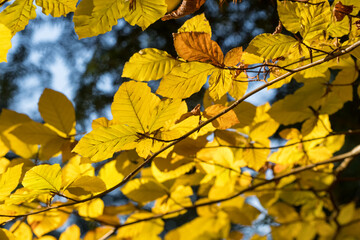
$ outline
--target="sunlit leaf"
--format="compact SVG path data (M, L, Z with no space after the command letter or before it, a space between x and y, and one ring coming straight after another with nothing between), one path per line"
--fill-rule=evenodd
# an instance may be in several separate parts
M211 73L214 68L212 65L203 63L193 62L188 63L183 63L178 65L173 68L171 72L162 79L156 93L166 97L173 98L187 98L200 90L202 86L206 83L207 77Z
M157 80L168 74L175 65L179 63L178 61L166 52L153 48L147 48L141 50L133 55L129 60L129 61L125 63L124 69L122 73L122 77L125 77L140 81L144 81Z
M11 42L12 35L10 29L8 29L5 25L1 23L1 19L0 22L0 62L7 62L7 54L8 50L12 47Z
M35 11L36 7L33 3L33 0L18 0L13 2L10 6L6 7L0 14L0 23L4 24L7 28L11 30L12 35L13 35L17 32L23 30L30 20L35 18L36 17L36 13Z
M201 32L208 33L210 36L211 38L211 29L210 25L208 21L205 17L205 14L203 13L198 15L197 15L188 20L178 29L178 33L185 32Z
M138 25L144 30L151 24L162 17L166 13L167 9L167 4L166 6L165 0L136 0L136 1L131 9L130 4L131 1L124 1L121 11L124 15L124 19L131 25Z
M46 122L67 135L69 135L71 131L75 124L75 111L73 106L70 100L68 100L66 96L59 92L46 88L42 94L39 100L38 107L39 105L39 111L42 117Z
M226 129L231 127L239 122L235 113L233 110L230 110L230 111L218 118L214 121L211 123L218 129ZM208 118L212 117L225 110L227 107L218 104L210 106L204 110L204 116Z
M23 164L19 164L12 167L8 167L6 171L0 175L0 199L7 196L18 186L22 172L22 168Z
M104 207L104 203L100 198L96 198L96 199L91 200L79 205L78 207L79 215L85 217L95 218L102 215L103 213Z
M82 0L77 7L74 15L73 19L75 26L75 31L80 38L92 37L101 34L103 34L111 30L113 26L117 24L118 19L122 18L123 14L121 10L123 6L123 0Z
M69 226L60 236L59 240L80 240L80 229L77 225L73 224L74 225Z
M41 7L42 7L42 12L47 15L51 14L54 17L66 16L69 12L74 12L76 8L77 0L36 0L36 4Z
M126 145L134 142L137 138L136 133L136 129L125 125L113 125L107 128L101 127L95 129L83 137L75 147L72 151L76 152L85 157L89 157L93 161L100 161L112 157L114 153L121 150L126 149Z
M45 212L34 215L31 215L27 217L28 224L29 224L32 229L32 230L37 237L39 237L45 234L58 228L64 224L68 218L69 214L60 211L54 210L50 210Z
M143 203L149 202L154 200L167 194L167 192L165 188L159 183L158 183L154 180L143 178L139 179L135 179L128 182L122 189L123 194L124 194L129 198L135 201Z
M197 61L214 64L215 65L222 65L224 56L219 46L215 41L211 40L211 36L207 33L197 32L183 32L179 33L173 33L174 41L174 45L177 52L180 57L188 61Z
M257 36L251 41L246 51L247 52L263 57L267 59L272 59L280 57L285 57L294 50L295 45L299 42L295 38L282 34L276 34L274 35L266 33Z
M29 189L41 191L48 191L59 192L62 182L61 172L61 168L59 164L49 165L46 164L42 165L36 166L27 171L22 182L23 186Z

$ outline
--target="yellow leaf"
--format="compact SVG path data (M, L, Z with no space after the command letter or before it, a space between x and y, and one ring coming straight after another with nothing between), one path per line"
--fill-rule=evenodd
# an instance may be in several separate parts
M34 19L36 17L36 13L35 11L36 7L33 4L33 0L18 0L14 2L10 6L6 7L0 14L0 23L3 23L7 28L11 30L12 35L13 35L17 32L23 30L28 23L30 19Z
M27 115L17 113L17 112L5 109L2 110L0 117L0 136L4 144L10 149L18 155L24 158L30 158L34 157L38 150L37 145L26 144L10 133L14 129L21 123L32 121Z
M95 218L102 215L103 214L104 206L104 202L99 198L97 198L79 205L78 207L79 215L85 217Z
M49 160L50 158L55 156L60 153L64 144L69 143L69 141L65 139L58 136L55 136L55 137L51 139L43 145L41 147L39 151L39 159L42 160Z
M64 224L68 218L69 214L56 210L50 210L45 212L34 215L31 215L27 217L28 224L29 224L32 229L32 230L37 237L40 237L45 234L58 228Z
M230 110L230 111L218 118L212 122L213 126L218 129L222 129L223 130L231 127L239 122L235 113L233 110ZM204 111L204 113L203 113L206 118L210 118L227 109L228 108L219 104L218 104L207 107Z
M7 54L8 50L12 47L11 42L12 35L10 29L8 29L8 27L1 23L1 19L0 22L0 62L7 62Z
M28 240L32 240L33 238L33 234L31 228L25 222L17 221L11 226L10 230L14 235L17 238L15 239ZM0 237L0 239L4 239L2 238Z
M165 240L185 239L187 240L210 239L224 239L228 236L230 229L230 222L228 217L226 213L220 211L216 216L210 217L198 217L191 221L179 227L168 232L165 237ZM193 230L196 229L196 231Z
M75 31L79 37L79 39L83 38L96 36L111 31L112 27L117 24L118 19L123 18L123 13L120 11L123 6L123 0L82 0L77 7L74 15L73 19L75 26Z
M172 121L179 111L182 106L183 102L179 99L164 99L157 105L155 109L151 115L149 123L149 131L150 133L163 127L167 121Z
M301 22L301 7L302 3L298 2L283 1L277 0L277 9L280 20L287 30L293 33L296 33L302 30Z
M84 238L84 240L92 240L104 238L104 236L108 236L108 233L113 231L113 227L107 226L100 226L102 227L98 227L93 230L88 231Z
M147 48L141 50L133 55L125 65L123 70L122 77L130 78L139 81L144 81L157 80L168 74L175 65L179 63L178 61L166 52L153 48Z
M301 34L305 41L313 39L316 37L319 37L319 35L323 35L323 33L327 28L331 21L331 17L332 15L330 9L330 5L328 1L314 0L313 3L320 3L318 4L303 4L301 10L301 25L304 29Z
M22 182L22 185L27 188L33 190L44 191L59 192L62 183L61 168L59 164L49 165L44 165L46 164L42 165L36 166L27 171Z
M91 161L85 158L81 158L78 154L76 156L70 159L67 163L62 169L62 188L65 188L71 183L79 177L82 176L94 176L94 172L95 172L94 168L91 164Z
M17 164L17 165L10 167L7 168L6 172L0 175L0 200L5 197L9 196L12 191L18 186L22 172L22 168L23 164Z
M73 224L74 225L69 226L60 236L59 240L80 240L80 229L77 225Z
M178 29L178 33L185 32L201 32L208 33L210 36L211 38L211 29L210 25L208 21L205 17L205 14L203 13L198 15L197 15L188 20Z
M237 128L239 128L247 126L251 124L252 123L256 113L256 107L252 104L248 102L241 102L238 106L233 109L240 123L235 126Z
M183 58L188 61L197 61L206 63L210 63L214 65L222 65L224 56L219 46L215 41L211 40L211 36L207 33L197 32L184 32L180 33L174 33L173 35L174 41L174 45L179 57Z
M107 163L101 168L99 172L99 176L103 181L106 185L107 190L108 189L114 186L120 182L124 177L124 174L120 171L117 168L117 161L114 160Z
M348 223L352 220L353 220L354 215L356 206L355 207L355 202L351 202L344 206L342 206L341 205L339 214L337 217L337 221L338 221L340 225L344 225Z
M132 9L131 10L130 3L132 1L124 1L121 11L124 15L124 19L131 25L138 25L144 30L151 24L157 20L164 16L167 10L167 6L164 0L136 0Z
M224 63L225 65L230 67L235 66L236 66L241 62L242 52L243 54L242 47L236 47L227 52L226 56L225 54Z
M76 8L77 0L36 0L36 4L41 7L42 7L42 12L47 15L51 14L54 17L66 16L69 12L74 12Z
M141 178L139 179L135 179L128 182L122 189L123 194L127 196L129 198L137 202L144 203L151 201L152 201L163 196L167 194L167 192L166 188L159 183L154 180L145 178Z
M106 190L106 186L104 182L98 177L94 176L81 176L68 186L66 190L70 192L72 194L78 196L84 195L93 194L104 191Z
M43 236L37 239L38 240L58 240L54 237L49 235L44 235L46 236Z
M265 164L270 153L270 149L255 149L257 147L263 147L265 146L263 144L254 143L254 144L250 145L256 147L254 148L245 149L243 152L243 157L249 168L253 168L256 172L257 171ZM268 143L268 146L266 146L264 147L270 147ZM267 141L265 142L269 142L268 138Z
M124 125L113 125L107 128L101 127L95 129L89 133L84 136L75 147L73 151L85 157L89 157L93 161L101 161L106 159L112 157L114 153L121 150L130 149L135 147L134 144L131 148L129 144L134 143L137 139L136 132L137 132L134 128Z
M92 121L92 129L95 129L99 127L104 127L106 128L110 126L111 125L109 120L107 118L103 117L96 119Z
M12 134L22 141L29 144L44 144L48 142L50 140L57 137L57 134L53 131L42 124L34 121L30 121L21 124L14 129L11 133Z
M5 240L15 240L17 239L15 235L8 230L6 229L0 229L0 239Z
M281 202L277 202L268 209L268 213L274 217L275 221L276 221L279 223L287 223L293 221L295 221L299 219L299 216L295 209L291 206L285 203Z
M66 98L66 96L59 92L46 88L43 92L39 100L38 107L39 105L39 111L44 121L64 133L68 136L75 125L75 111L71 101Z
M232 72L233 78L231 82L230 88L228 93L234 98L237 99L241 98L246 93L248 86L248 78L245 72L241 72L240 74L235 77L234 74L236 75L237 74L236 71L234 71Z
M200 120L198 116L190 116L184 120L179 123L175 124L165 131L161 132L161 139L166 140L172 140L176 139L180 137L191 130L195 127L199 125L199 120ZM215 129L211 124L207 124L206 126L200 129L200 131L194 133L189 136L191 138L195 139L199 136L205 135L207 133L211 131L214 131Z
M189 62L180 64L174 67L168 75L164 76L164 78L160 81L160 85L156 93L165 97L174 98L187 98L196 92L200 91L201 87L205 84L207 80L207 76L211 74L211 73L214 68L212 65L203 63L195 62Z
M280 57L285 57L289 55L293 51L295 46L299 42L295 38L282 34L277 34L273 35L271 34L265 33L255 37L250 43L246 50L246 52L254 54L265 58L266 59L272 59Z
M125 124L128 126L133 127L137 130L143 133L147 133L151 114L152 114L155 107L159 104L160 100L155 94L151 93L151 89L147 85L146 83L131 81L122 84L114 96L114 100L111 106L112 115L117 124Z
M175 179L185 174L194 168L195 164L192 160L192 159L181 157L183 156L178 156L171 159L155 158L151 165L151 168L153 176L155 177L157 181L162 182L172 179Z
M164 230L164 223L162 219L157 218L150 220L141 222L127 226L122 227L118 230L117 234L117 238L121 239L125 239L148 240L160 240L159 234ZM140 212L131 215L126 221L126 223L134 222L139 220L152 217L154 214L147 212Z
M232 75L229 69L220 69L216 68L212 73L209 79L209 83L210 85L209 90L209 94L215 101L219 99L229 91L232 81Z

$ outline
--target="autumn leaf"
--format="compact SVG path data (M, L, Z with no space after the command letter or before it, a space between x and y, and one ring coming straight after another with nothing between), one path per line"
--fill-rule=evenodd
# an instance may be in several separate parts
M161 18L161 20L165 21L167 20L180 18L195 12L196 11L207 1L205 0L183 0L180 6L175 10Z
M60 131L68 136L71 132L75 125L75 111L73 106L70 100L66 96L59 92L46 88L43 92L41 96L38 104L40 113L45 122L51 125Z
M203 13L198 15L197 15L188 20L178 29L178 33L187 32L202 32L210 34L210 38L212 33L210 25L208 21L205 17L205 14Z
M179 33L173 33L174 41L174 45L177 52L180 57L188 61L198 61L208 63L219 66L223 64L223 60L224 56L218 44L214 41L213 41L208 33L192 32L183 32Z
M7 62L7 54L8 50L12 47L11 42L12 35L10 29L8 29L5 25L1 23L1 19L0 22L0 62Z
M265 33L257 36L251 41L246 51L246 52L254 54L263 57L267 59L272 59L280 57L286 57L293 50L295 46L298 42L295 38L282 34L276 34L274 35Z
M227 66L231 67L232 66L236 66L240 64L241 59L243 51L242 52L242 47L238 47L231 49L225 56L224 60L224 64Z
M122 77L127 77L139 81L144 81L157 80L168 74L175 65L179 63L177 60L167 53L167 52L152 48L147 48L141 50L133 55L128 62L126 62L123 70Z
M36 0L36 4L41 7L42 7L42 12L47 15L51 14L54 17L66 16L69 12L74 12L76 8L77 0Z
M207 77L211 73L214 68L212 65L203 63L195 62L188 63L183 63L178 65L173 68L171 72L162 79L156 93L161 95L165 97L174 98L187 98L200 90L202 86L206 83Z
M42 191L46 191L59 192L62 184L61 169L60 165L59 164L49 165L46 164L42 165L36 166L27 171L22 182L22 185L27 188L33 190Z
M234 111L230 109L230 111L214 120L212 123L215 128L224 130L225 129L229 128L238 123L239 123L239 121ZM215 105L209 106L209 107L205 109L203 114L206 118L210 118L218 114L228 108L219 104Z
M131 25L138 25L144 30L151 24L162 17L166 13L167 9L167 4L166 6L165 0L135 0L136 4L133 3L133 7L131 9L130 5L132 1L123 1L123 5L121 11L124 15L124 19Z
M33 0L17 0L19 1L14 1L11 5L5 8L0 14L0 23L4 24L11 32L13 36L16 32L23 30L30 20L35 18L36 17L36 13L35 11L36 7L33 3Z
M113 26L117 24L118 19L123 18L123 13L120 11L123 6L123 0L82 0L77 7L74 15L73 19L75 26L75 31L79 37L79 39L88 37L92 37L101 34L103 34L111 30Z
M342 21L345 16L350 14L353 10L354 5L343 5L340 0L339 2L336 3L334 8L333 11L334 16L337 22L338 21Z

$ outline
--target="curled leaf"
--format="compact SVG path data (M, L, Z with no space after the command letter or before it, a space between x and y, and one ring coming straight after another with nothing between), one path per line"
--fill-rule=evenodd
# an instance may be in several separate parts
M167 20L180 18L193 13L199 9L206 1L207 0L183 0L180 6L175 10L161 18L162 21L167 21Z
M339 2L336 3L334 8L333 11L334 16L336 21L342 21L345 16L350 14L353 10L353 5L343 5L340 0Z

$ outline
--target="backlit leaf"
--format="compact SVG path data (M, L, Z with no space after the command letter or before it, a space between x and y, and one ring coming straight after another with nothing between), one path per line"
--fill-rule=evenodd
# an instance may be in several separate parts
M232 81L232 75L229 69L220 69L216 68L212 73L209 79L209 83L210 85L209 90L209 94L215 101L218 100L228 92L230 88Z
M11 30L12 35L13 35L17 32L23 30L28 23L30 19L34 19L36 16L35 8L36 9L35 5L33 4L33 0L17 0L12 4L4 9L0 14L0 23L4 24L7 28Z
M144 81L157 80L161 78L170 72L173 67L179 62L174 58L166 52L153 48L147 48L141 50L133 55L128 62L126 62L123 70L122 77L127 77L139 81Z
M72 224L74 225L69 226L60 236L59 240L80 240L80 229L76 224Z
M85 217L95 218L102 215L103 214L104 206L104 202L99 198L97 198L90 201L88 201L78 206L79 215Z
M68 186L67 189L71 194L78 196L84 195L93 194L104 191L106 190L106 186L104 182L99 177L93 176L81 176Z
M124 125L113 125L107 128L101 127L95 129L83 137L75 147L72 151L76 152L85 157L89 157L93 161L100 161L112 157L114 153L121 150L126 149L126 145L133 142L137 139L136 132L134 128Z
M172 19L180 18L195 12L196 11L207 1L205 0L183 0L180 6L175 10L168 14L161 18L164 21Z
M303 3L297 2L283 1L277 0L277 9L281 22L285 27L287 30L293 33L296 33L300 31L302 26L301 25L301 5L303 5Z
M174 41L174 45L177 52L180 57L188 61L197 61L214 64L215 65L222 65L224 56L219 46L215 41L211 40L211 36L207 33L197 32L184 32L180 33L173 33Z
M124 194L129 198L137 202L144 203L151 201L152 201L163 196L167 194L166 188L159 183L151 179L142 178L138 179L135 179L128 182L122 189L123 194Z
M165 97L174 98L187 98L200 90L202 86L206 83L207 77L215 67L211 65L203 63L193 62L188 63L183 63L178 65L173 68L171 72L162 79L156 93L161 95Z
M239 64L240 63L243 51L242 52L242 47L236 47L227 52L224 59L224 64L227 66L235 66Z
M265 33L255 37L250 43L246 51L247 52L263 57L266 59L272 59L277 58L282 56L286 57L292 50L293 52L295 45L299 42L295 38L282 34L276 34L272 35L272 34Z
M7 168L6 172L2 173L0 176L0 200L4 197L9 196L12 191L18 186L22 172L22 168L23 164L20 164L10 167Z
M41 7L42 7L42 12L47 15L51 14L54 17L66 16L69 12L74 12L76 8L77 0L36 0L36 4Z
M8 230L3 228L1 229L0 230L0 239L7 240L16 240L16 237Z
M114 100L111 106L112 115L117 124L125 124L134 128L143 133L147 133L150 118L149 117L153 112L156 106L159 104L160 100L155 94L151 93L151 89L146 85L148 84L132 81L122 84L114 96Z
M11 226L10 230L14 235L17 238L15 239L28 240L32 240L33 238L33 234L31 228L25 222L17 221ZM0 239L4 239L2 238L0 237Z
M211 38L211 29L210 25L208 21L205 17L204 13L197 15L188 20L178 29L178 33L185 32L201 32L208 33L210 36Z
M67 135L69 135L71 131L75 124L75 111L73 106L70 100L68 100L66 96L59 92L46 88L43 92L39 100L38 107L39 105L39 111L44 121Z
M136 0L132 9L130 9L130 1L124 1L123 6L121 11L124 15L124 19L131 25L138 25L144 30L151 24L162 17L166 13L167 9L167 4L166 6L165 0Z
M19 139L24 142L30 144L44 144L50 140L54 138L57 138L58 135L53 131L42 124L34 121L30 121L22 124L21 124L11 132L14 135Z
M39 237L58 228L64 224L68 218L69 214L59 211L54 210L50 210L45 212L34 215L31 215L27 217L27 221L36 236Z
M239 123L239 121L234 111L232 110L230 110L230 111L218 118L214 121L212 123L215 128L220 129L225 129L229 128L238 123ZM207 118L213 117L214 116L226 109L228 108L219 104L217 104L215 105L210 106L204 110L204 116Z
M36 166L27 171L22 182L22 185L27 188L32 190L45 191L59 192L62 183L61 168L59 164L49 165L46 164L42 165Z
M12 35L10 29L3 24L1 23L1 19L0 21L0 62L7 62L7 54L8 50L12 47L11 42Z
M88 37L92 37L101 34L103 34L111 30L113 26L117 24L118 19L123 18L123 13L120 11L123 6L123 0L82 0L77 7L74 15L73 19L75 26L75 31L79 37L79 39Z

